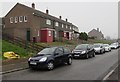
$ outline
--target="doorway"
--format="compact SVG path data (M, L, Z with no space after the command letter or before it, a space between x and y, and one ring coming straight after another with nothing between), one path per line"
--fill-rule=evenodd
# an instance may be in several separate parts
M27 30L27 34L26 35L27 41L30 41L30 30Z

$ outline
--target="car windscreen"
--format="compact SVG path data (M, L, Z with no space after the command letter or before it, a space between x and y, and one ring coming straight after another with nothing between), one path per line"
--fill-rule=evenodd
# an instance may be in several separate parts
M53 54L56 48L57 47L52 47L54 48L46 48L42 50L37 54L39 55L49 55Z
M106 44L102 46L107 47L110 46Z
M96 48L100 47L100 44L94 44L94 48Z
M79 45L74 49L77 50L86 50L88 45Z

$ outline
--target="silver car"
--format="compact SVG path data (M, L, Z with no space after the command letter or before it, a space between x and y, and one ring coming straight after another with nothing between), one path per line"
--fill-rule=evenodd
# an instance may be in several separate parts
M106 52L111 51L111 48L109 44L104 44L105 50Z
M95 52L96 53L101 53L99 54L105 53L105 48L102 43L95 43L97 44L93 44Z

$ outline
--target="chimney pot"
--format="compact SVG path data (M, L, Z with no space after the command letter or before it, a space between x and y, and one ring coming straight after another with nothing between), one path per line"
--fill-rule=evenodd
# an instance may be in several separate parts
M32 8L35 9L35 5L36 4L32 3Z
M97 28L98 33L99 32L99 28Z
M67 17L66 19L66 23L68 21Z
M47 8L46 10L46 14L49 14L49 10Z
M62 16L59 16L60 19L62 19Z

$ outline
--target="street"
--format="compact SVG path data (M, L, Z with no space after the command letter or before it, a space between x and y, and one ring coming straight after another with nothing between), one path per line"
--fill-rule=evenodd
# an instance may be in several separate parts
M3 75L2 79L5 80L99 80L103 78L107 74L109 70L113 68L118 61L118 49L116 50L112 50L111 52L107 52L104 54L100 54L96 55L96 57L95 58L83 59L73 59L73 61L72 65L68 66L67 65L61 66L58 67L51 71L39 70L33 70L27 69L19 71L6 74Z

